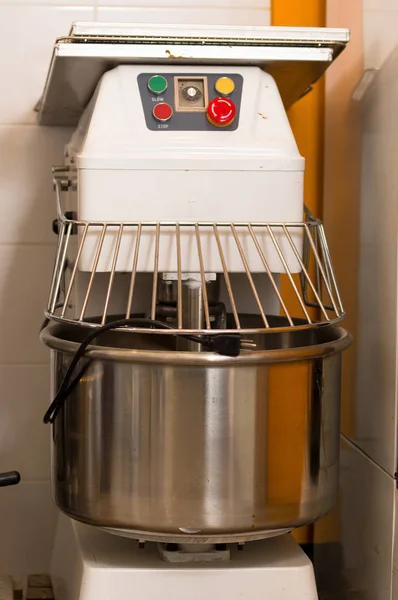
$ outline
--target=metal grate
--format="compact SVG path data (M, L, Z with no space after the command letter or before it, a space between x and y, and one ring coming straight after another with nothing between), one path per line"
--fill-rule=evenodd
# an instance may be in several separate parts
M63 36L60 40L82 43L95 43L103 41L107 43L122 42L127 43L197 45L212 45L223 46L244 45L269 46L280 45L306 47L325 46L337 53L349 41L349 31L344 29L316 28L237 27L205 26L152 25L121 23L84 23L78 22L73 24L69 36Z
M157 313L158 280L164 259L161 248L163 238L174 245L175 275L177 293L175 329L162 330L155 327L147 329L148 333L220 333L219 329L212 328L206 285L207 274L206 251L210 242L214 244L225 289L231 315L226 331L239 331L243 333L263 333L276 330L266 310L270 294L279 309L274 313L285 317L286 327L277 326L277 330L316 326L341 320L344 314L322 223L306 212L306 220L300 223L198 222L108 222L73 220L61 217L59 221L59 238L46 315L50 319L97 326L111 320L110 301L113 293L118 295L118 301L123 303L123 316L129 318L136 313L136 300L141 291L137 281L140 271L140 260L145 253L147 277L151 280L146 316L154 320ZM197 255L197 275L203 289L204 329L184 329L182 316L184 267L188 240L191 254ZM236 298L238 290L227 265L232 248L240 256L242 276L245 281L247 302L251 301L261 321L253 327L242 326L241 311ZM130 241L129 269L123 268L123 277L129 280L122 293L115 283L120 276L118 263L122 245L127 237ZM90 268L85 267L85 281L81 282L82 261L90 243L92 260ZM102 308L93 317L89 314L88 305L94 295ZM100 298L94 284L97 277L102 279L104 297ZM281 286L279 275L275 273L275 264L285 280ZM261 283L265 283L269 291L264 299ZM80 293L78 302L74 291L78 286ZM253 256L256 262L256 269L252 270Z
M63 36L57 39L57 42L71 43L98 44L102 43L107 44L111 43L130 44L173 45L183 45L190 46L194 45L205 46L223 46L228 47L235 46L240 47L244 46L265 47L279 47L284 46L289 47L314 48L314 40L294 40L285 39L265 40L262 38L218 38L202 37L198 38L179 36L174 37L170 36L138 36L110 34L106 35L92 35L75 34L70 36ZM346 41L336 42L334 39L327 39L317 42L317 47L324 47L328 49L333 45L333 49L337 55L345 48Z

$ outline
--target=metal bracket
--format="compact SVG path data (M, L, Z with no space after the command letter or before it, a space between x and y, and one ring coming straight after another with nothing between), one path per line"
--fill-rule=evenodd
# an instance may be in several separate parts
M57 184L58 182L59 186L59 191L64 192L68 191L72 184L72 181L68 178L69 166L55 166L52 168L53 178L53 189L56 190Z

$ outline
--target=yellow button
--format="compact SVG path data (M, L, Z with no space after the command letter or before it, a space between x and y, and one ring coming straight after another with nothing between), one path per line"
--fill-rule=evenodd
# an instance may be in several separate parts
M233 80L231 78L227 77L220 77L216 82L215 87L216 91L220 94L227 95L231 94L234 90L235 88L235 84Z

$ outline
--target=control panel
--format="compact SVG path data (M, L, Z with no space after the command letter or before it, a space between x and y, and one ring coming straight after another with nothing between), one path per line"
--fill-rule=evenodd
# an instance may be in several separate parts
M238 129L243 82L243 77L239 74L202 74L178 73L160 73L142 73L138 75L138 83L146 124L150 130L201 131L232 131Z

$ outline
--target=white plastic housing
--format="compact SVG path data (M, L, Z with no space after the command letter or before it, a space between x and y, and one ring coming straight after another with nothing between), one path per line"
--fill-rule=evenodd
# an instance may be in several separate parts
M301 222L303 218L303 184L304 160L299 153L274 78L256 67L172 66L125 65L104 74L69 146L69 156L78 171L78 219L92 221L146 221ZM139 73L169 73L193 73L241 74L243 79L239 126L234 132L217 129L213 131L151 131L146 126L137 80ZM176 271L177 261L174 228L161 237L159 271ZM198 257L191 230L182 234L182 270L198 271ZM221 238L229 272L243 272L245 267L229 231ZM131 271L135 234L124 233L115 270ZM220 272L222 268L215 240L205 235L203 249L205 270ZM138 271L152 271L154 262L153 235L142 236ZM272 272L285 272L284 268L266 232L258 237ZM248 232L240 237L251 270L264 272L264 267ZM89 232L79 265L83 271L92 269L98 236ZM106 236L97 271L110 271L117 233ZM292 271L299 271L299 265L285 239L282 249ZM302 231L292 229L291 233L300 252Z
M201 600L205 599L256 600L318 600L313 567L309 559L289 534L260 541L248 542L242 552L231 546L231 560L227 562L188 564L172 564L161 560L155 543L147 543L144 549L140 549L136 540L116 536L72 520L60 513L51 565L51 576L55 597L59 600L122 600L129 598L140 600Z

